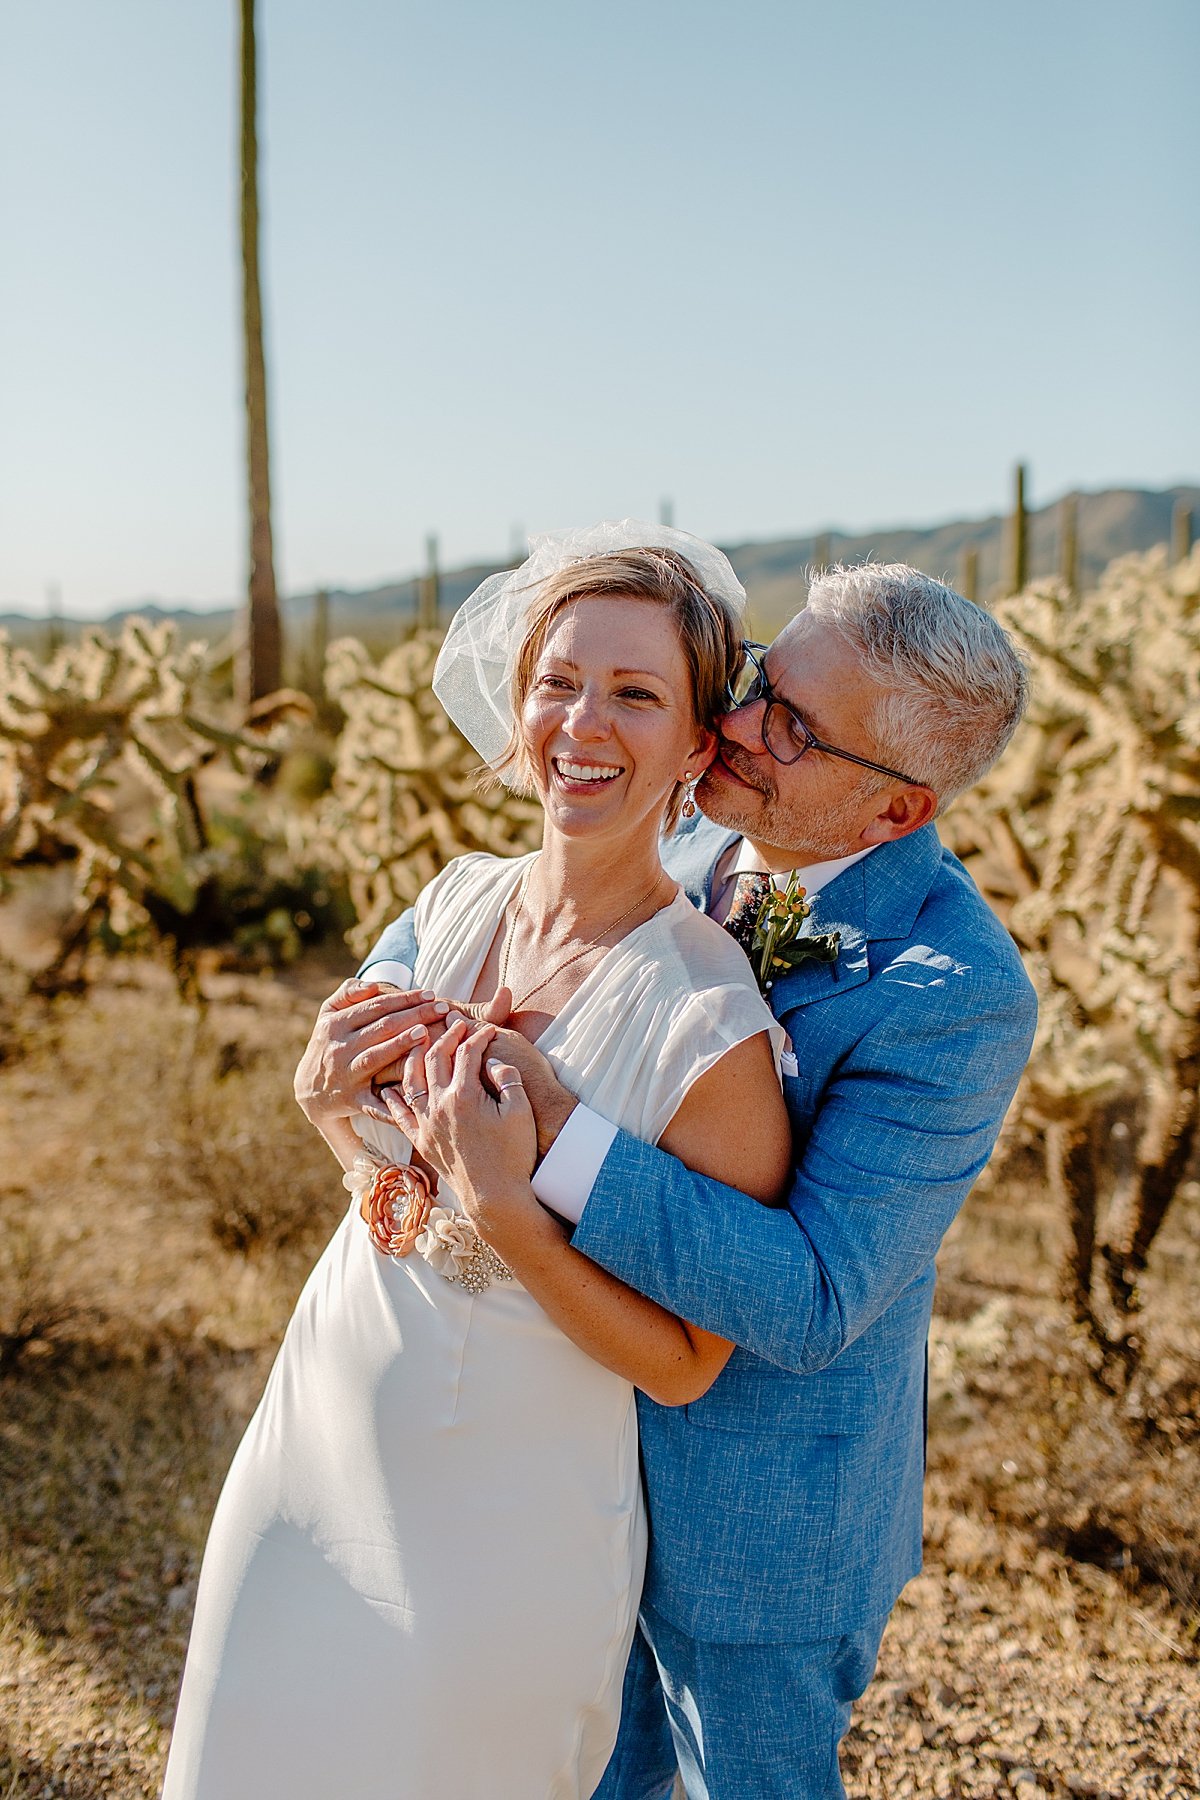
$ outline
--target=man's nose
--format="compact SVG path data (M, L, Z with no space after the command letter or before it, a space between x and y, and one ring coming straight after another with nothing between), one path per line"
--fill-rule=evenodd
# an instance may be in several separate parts
M764 700L760 699L745 703L722 716L717 727L719 736L754 754L767 754L763 736Z

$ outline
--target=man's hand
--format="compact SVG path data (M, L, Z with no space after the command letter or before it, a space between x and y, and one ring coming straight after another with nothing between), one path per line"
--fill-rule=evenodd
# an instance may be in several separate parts
M305 1115L319 1130L362 1109L383 1120L389 1117L372 1090L372 1082L390 1064L443 1025L448 1008L426 990L399 990L381 983L348 980L323 1003L294 1078L294 1095Z
M575 1096L560 1083L550 1062L529 1040L504 1024L511 1012L511 991L502 986L491 1000L485 1003L448 1002L448 1009L428 1030L428 1043L435 1043L445 1028L459 1018L496 1026L491 1054L518 1069L537 1126L537 1160L544 1158L577 1103ZM375 1092L402 1082L405 1059L410 1048L427 1040L416 1034L403 1047L403 1052L372 1078Z
M497 1026L488 1051L489 1059L496 1059L516 1069L521 1079L525 1096L533 1112L537 1136L537 1158L539 1162L544 1158L577 1103L576 1097L562 1085L548 1059L527 1039L513 1029Z

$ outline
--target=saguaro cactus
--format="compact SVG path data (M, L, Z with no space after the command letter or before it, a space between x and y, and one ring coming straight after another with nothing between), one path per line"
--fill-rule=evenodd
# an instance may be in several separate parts
M1060 502L1059 575L1068 593L1074 595L1078 591L1079 579L1078 496L1069 493Z
M1025 587L1028 574L1028 519L1026 505L1026 467L1019 462L1014 469L1014 500L1009 526L1009 553L1008 592L1015 595Z
M426 539L427 565L425 575L421 578L418 588L418 625L425 630L437 630L439 616L440 598L439 545L436 534L429 534Z

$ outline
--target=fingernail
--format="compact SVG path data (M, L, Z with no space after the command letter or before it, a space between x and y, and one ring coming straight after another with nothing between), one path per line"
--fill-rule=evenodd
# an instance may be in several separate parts
M420 997L421 1001L426 1002L432 1001L436 998L433 990L421 990Z
M415 1043L424 1040L428 1035L426 1027L422 1025L418 1025L408 1033L408 1041Z
M455 1013L451 1013L447 1015L446 1022L447 1026L453 1026L464 1022L462 1015Z
M444 1002L437 1002L434 1007L434 1011L437 1016L445 1016L449 1010L448 1004Z

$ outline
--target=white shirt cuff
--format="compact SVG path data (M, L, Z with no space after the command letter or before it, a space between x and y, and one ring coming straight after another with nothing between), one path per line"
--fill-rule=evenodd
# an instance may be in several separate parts
M394 960L384 959L369 965L362 970L358 979L387 983L405 990L411 990L413 983L413 971L406 965Z
M618 1128L583 1105L577 1104L532 1179L533 1192L541 1203L572 1224L579 1222L603 1163L616 1136Z

